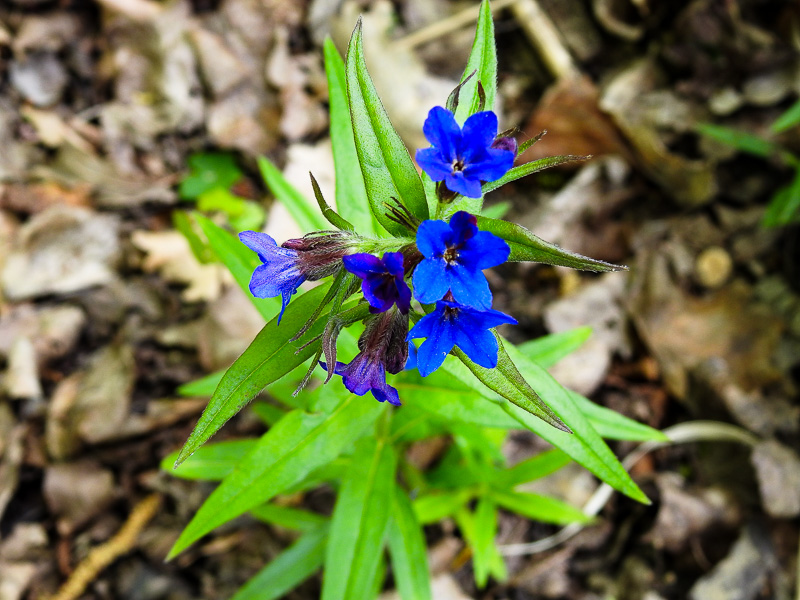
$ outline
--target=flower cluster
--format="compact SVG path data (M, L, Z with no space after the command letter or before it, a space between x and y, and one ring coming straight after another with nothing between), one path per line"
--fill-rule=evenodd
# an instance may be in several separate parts
M507 261L510 251L508 243L491 233L479 230L475 216L460 210L446 220L431 219L418 223L415 240L378 256L359 250L376 248L376 243L346 231L320 232L279 245L267 234L248 231L240 234L240 240L257 253L263 264L255 270L249 287L255 297L283 297L281 316L300 284L345 272L361 280L361 289L370 314L359 342L359 353L349 364L336 361L331 370L342 377L345 387L359 396L370 390L377 400L400 405L398 390L386 383L386 373L396 374L404 369L417 368L424 378L438 369L455 346L476 364L489 369L498 366L498 343L492 329L502 324L516 324L514 318L492 309L492 295L483 270ZM497 136L497 116L488 110L471 115L461 129L450 111L436 106L425 121L424 132L433 147L416 152L417 163L433 179L446 187L449 200L458 194L473 198L480 197L482 184L499 179L512 167L516 153L515 140ZM412 310L412 296L419 302L418 311ZM424 339L418 349L411 340ZM323 348L336 343L323 339ZM327 370L331 364L319 363ZM416 323L409 329L411 319Z

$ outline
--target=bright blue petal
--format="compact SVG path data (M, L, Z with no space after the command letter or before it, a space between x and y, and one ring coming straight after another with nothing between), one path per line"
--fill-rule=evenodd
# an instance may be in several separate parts
M424 172L434 181L442 181L446 176L452 172L452 162L443 157L440 151L434 148L417 150L415 157L417 163Z
M416 245L420 252L427 258L431 258L441 256L446 250L453 240L453 232L450 225L442 221L436 220L425 220L420 225L417 231L416 238Z
M417 347L412 343L408 341L408 356L406 364L403 370L412 370L417 368Z
M474 328L481 329L488 329L496 327L503 324L517 324L516 319L499 311L493 310L478 310L466 307L460 311Z
M462 312L457 319L458 325L454 327L455 333L455 345L459 347L474 363L486 368L496 368L498 359L498 345L497 340L493 333L487 330L473 328L467 321L470 316Z
M418 349L417 364L421 376L426 377L440 367L454 345L454 331L448 318L444 316L444 306L437 303L437 310L423 318L434 317L430 328L431 333Z
M446 271L447 282L455 300L460 304L471 307L487 309L491 307L492 301L492 295L485 277L481 271L472 271L461 265L457 264L448 267Z
M441 311L435 311L422 317L410 330L406 337L407 340L429 337L433 335L434 327L436 324L442 317Z
M515 158L514 153L508 150L494 149L488 149L486 154L467 164L463 172L466 178L473 180L488 181L494 181L499 179L509 171L513 165Z
M402 279L396 280L397 290L397 296L396 303L398 308L402 314L408 314L410 309L411 295L411 291L408 285Z
M404 258L402 252L387 252L383 254L382 261L387 271L394 276L402 278L404 274Z
M475 270L481 270L502 264L508 259L510 253L510 249L507 243L502 239L489 232L482 231L477 233L474 237L466 242L459 252L459 262Z
M446 261L442 258L429 258L424 260L415 268L412 278L414 290L414 295L418 301L424 304L432 303L441 299L447 292L449 288L448 278L445 276L446 266Z
M430 110L423 126L423 132L426 138L432 145L440 150L444 159L451 163L458 157L456 153L461 141L461 130L458 125L453 114L449 111L442 107L436 106Z
M371 274L378 273L382 273L386 270L384 265L379 258L367 253L359 253L345 256L342 258L344 266L347 270L362 279L366 279Z
M266 257L276 253L277 242L270 236L264 233L252 231L244 231L239 233L239 240L243 243L250 249L258 254L262 262L267 261Z
M394 406L400 406L399 395L397 389L385 382L381 384L372 387L370 391L376 400L383 402L387 401Z
M490 111L484 111L471 115L466 121L462 133L462 152L461 157L466 163L470 163L473 157L483 154L492 144L497 134L498 126L498 120L496 114Z
M468 179L465 175L465 171L457 171L450 174L445 177L445 183L448 189L470 198L480 198L482 194L480 181L477 179Z
M450 218L449 225L453 231L455 240L457 244L462 244L474 236L478 231L476 217L465 211L458 211Z

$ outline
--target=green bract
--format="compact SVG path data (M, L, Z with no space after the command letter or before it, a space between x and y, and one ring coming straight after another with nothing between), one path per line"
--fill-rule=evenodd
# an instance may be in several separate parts
M484 586L490 576L505 578L505 566L494 540L499 509L557 525L588 520L580 510L552 498L521 492L516 486L551 473L573 460L619 491L639 501L649 502L602 439L663 440L657 431L615 413L563 388L544 370L584 342L590 333L586 328L514 346L497 335L499 349L496 368L480 367L456 346L439 371L423 379L416 371L400 372L392 381L404 405L397 409L350 393L338 382L321 385L325 372L314 368L322 357L329 366L336 364L337 352L349 358L359 351L353 331L369 313L367 302L350 299L362 280L343 270L313 289L295 294L278 326L279 298L251 298L267 324L230 368L181 387L181 394L211 397L184 448L164 460L180 477L220 481L170 551L171 559L217 527L248 512L260 520L302 532L302 536L240 590L234 598L277 598L323 567L322 600L374 599L382 587L387 555L402 599L432 598L422 525L447 517L455 519L473 553L476 582ZM331 136L336 172L336 210L330 207L314 181L315 202L295 190L268 159L258 161L265 183L304 231L342 229L355 251L379 256L385 252L419 253L414 244L418 223L430 219L446 220L460 209L480 215L484 198L443 198L427 174L420 175L380 102L365 64L359 21L344 62L329 39L323 48L330 95ZM460 125L477 112L492 109L495 100L497 63L489 1L482 2L476 37L461 84L446 103ZM490 216L478 216L478 228L505 240L511 250L509 260L538 262L594 271L610 271L624 268L563 250L517 225ZM179 222L195 248L222 262L245 292L260 259L228 232L198 214ZM259 439L203 444L264 389L276 403L256 403L255 412L269 428ZM533 430L557 448L508 469L499 450L508 430ZM300 492L330 482L339 493L331 518L273 503L275 496ZM455 439L436 470L421 473L406 458L406 446L414 441L444 435ZM511 180L577 158L563 155L516 166L503 177L482 187L484 194ZM228 182L235 171L226 163L219 179ZM307 382L310 388L300 396L295 392Z

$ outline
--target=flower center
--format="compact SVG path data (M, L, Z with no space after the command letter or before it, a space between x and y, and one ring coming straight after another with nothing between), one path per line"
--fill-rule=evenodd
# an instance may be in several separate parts
M453 161L451 166L452 172L459 172L464 170L465 166L465 165L462 159L457 159Z
M446 262L451 265L456 263L458 258L459 254L457 247L448 246L444 253L443 252L443 257Z

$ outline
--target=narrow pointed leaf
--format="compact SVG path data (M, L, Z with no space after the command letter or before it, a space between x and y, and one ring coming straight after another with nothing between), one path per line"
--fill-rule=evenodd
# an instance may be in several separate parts
M177 477L194 480L220 481L232 472L238 462L255 447L257 440L253 439L232 440L209 444L197 449L194 454L181 463L179 467L173 468L178 456L178 452L171 453L161 461L161 469L167 471L172 475Z
M556 471L572 461L570 457L560 450L552 449L541 453L523 461L511 468L499 472L492 481L492 486L510 488L544 477Z
M364 235L376 235L381 229L371 211L354 141L353 127L348 103L344 62L331 39L327 37L324 42L324 56L329 95L330 134L334 160L336 188L336 204L338 212L353 225L355 230Z
M551 334L517 345L517 349L530 360L545 368L549 368L584 344L592 334L592 328L585 326L567 331Z
M479 229L491 232L506 241L509 245L511 252L508 260L514 262L529 261L599 272L604 271L612 271L627 270L627 267L613 264L569 252L551 243L544 241L522 226L505 221L478 216L477 220Z
M329 206L322 193L318 183L312 173L309 173L312 185L312 188L320 210L327 221L337 229L349 231L354 231L353 225L341 216Z
M392 512L392 523L390 528L388 542L395 581L402 600L432 600L431 585L424 534L417 519L407 493L401 487L395 487L394 501Z
M225 371L221 370L210 374L193 381L184 384L178 387L177 392L180 395L186 397L210 397L213 393L224 375Z
M798 125L800 125L800 100L798 100L773 123L770 130L774 133L781 133Z
M508 183L519 179L526 176L552 167L571 162L587 160L590 157L584 156L580 156L566 155L562 156L547 157L519 165L515 166L499 179L494 181L485 183L482 187L482 192L485 194L499 188Z
M311 339L322 331L323 323L319 322L297 343L291 343L287 340L325 296L326 286L320 286L293 300L286 309L280 330L276 317L265 326L245 351L226 372L176 461L176 467L181 463L237 413L257 394L268 385L283 376L311 356L316 350L314 343L296 353L297 348L306 340Z
M494 30L489 0L482 0L475 37L467 65L461 79L463 85L459 92L458 105L455 112L456 121L462 125L469 116L479 111L481 100L478 83L482 86L485 97L485 103L484 110L493 110L496 96L497 82L497 61Z
M597 404L572 390L568 390L569 396L574 404L590 421L593 427L601 437L608 439L635 441L660 441L665 442L669 441L668 437L660 431L647 425L640 423L606 407Z
M768 227L775 227L787 225L798 220L800 213L800 169L798 169L792 182L788 185L778 190L773 196L764 214L762 222L763 226Z
M368 73L364 59L362 43L362 27L360 19L351 37L346 60L346 81L356 149L365 184L372 213L380 224L389 232L399 236L408 235L406 228L387 218L384 203L395 197L414 215L421 220L428 219L428 207L422 182L403 142L391 124Z
M280 554L238 590L231 600L273 600L284 597L286 593L296 587L320 568L323 561L328 532L328 523L319 526L305 534L286 550Z
M501 342L498 354L498 363L496 368L490 369L480 366L471 361L458 347L454 348L453 354L463 362L478 380L490 389L505 398L518 407L539 418L553 427L568 433L569 429L525 381L505 351Z
M218 258L229 270L238 284L265 320L269 320L277 314L281 304L280 298L254 298L250 292L249 285L253 272L261 263L256 253L248 248L237 238L217 225L207 218L195 213L194 217L205 235L211 248Z
M507 350L522 374L559 417L574 433L568 434L553 427L529 413L509 403L504 403L502 407L508 414L519 421L521 425L533 431L558 448L613 487L635 499L645 503L650 503L587 419L573 404L567 391L554 380L545 370L524 358L517 350L508 344ZM445 361L443 367L446 372L466 383L473 379L471 371L463 364L458 361ZM492 400L496 400L496 396L484 386L476 386L476 390Z
M259 157L258 162L259 169L266 184L275 197L283 204L302 231L308 232L327 229L326 221L320 211L303 194L287 181L279 169L265 157Z
M509 511L519 514L535 521L563 525L571 523L586 523L592 519L576 508L558 499L536 494L510 491L493 490L489 493L493 501Z
M329 387L323 390L340 404L329 415L323 412L311 414L298 410L292 411L261 437L254 449L243 458L231 474L227 476L201 507L181 534L170 552L168 559L172 558L218 526L256 507L300 482L315 469L331 461L352 444L382 411L383 407L376 402L369 402L342 389Z
M385 440L367 436L358 442L353 454L351 468L341 486L332 518L330 536L326 550L325 573L323 580L322 600L370 600L374 576L379 567L384 540L388 530L394 493L397 458L393 446Z
M309 532L317 529L322 525L329 522L328 518L324 516L310 511L268 503L257 506L248 512L261 521L288 529L292 529L304 532Z
M425 494L415 499L412 505L416 516L420 523L425 524L433 523L456 513L473 498L474 494L473 490L463 489L451 491L445 491Z

